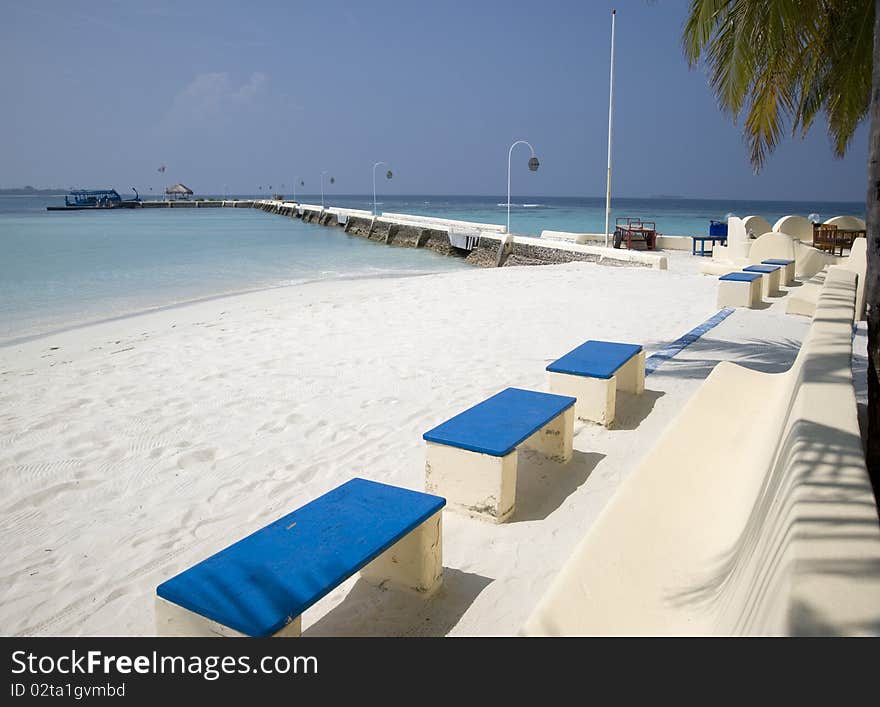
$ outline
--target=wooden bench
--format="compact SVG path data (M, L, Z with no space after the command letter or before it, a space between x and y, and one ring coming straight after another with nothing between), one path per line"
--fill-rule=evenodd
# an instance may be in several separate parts
M718 308L731 307L755 308L762 303L762 277L761 273L745 272L730 272L719 278L717 301Z
M743 272L749 272L761 274L762 286L762 297L776 296L780 294L779 285L780 287L781 266L761 263L757 265L750 265L743 268Z
M640 345L589 340L546 367L551 392L576 397L575 414L580 419L595 422L610 427L615 417L617 390L638 395L644 392L645 370L645 353Z
M325 595L356 572L373 584L430 595L442 582L441 514L446 499L381 483L355 478L239 541L156 587L156 625L159 636L300 636L302 613Z
M794 635L877 634L880 623L880 526L861 441L851 367L853 314L856 289L856 274L837 268L830 270L812 323L795 361L786 373L763 373L728 362L719 363L623 482L559 572L522 630L525 635Z
M557 461L568 462L572 455L575 398L514 388L508 388L423 434L426 445L426 490L446 496L451 508L496 522L504 522L515 510L517 466L517 447L523 445L536 450Z

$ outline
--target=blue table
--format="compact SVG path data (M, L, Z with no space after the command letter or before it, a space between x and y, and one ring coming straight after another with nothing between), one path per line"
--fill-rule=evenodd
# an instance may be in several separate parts
M711 235L705 236L692 236L692 255L709 256L712 254L712 249L706 252L705 245L705 241L710 241L713 249L716 242L720 242L724 246L727 240L727 236ZM700 249L698 253L696 248L697 241L700 241Z
M443 498L359 478L355 478L215 554L158 586L156 592L161 598L248 636L271 636L340 584L441 510L447 502Z

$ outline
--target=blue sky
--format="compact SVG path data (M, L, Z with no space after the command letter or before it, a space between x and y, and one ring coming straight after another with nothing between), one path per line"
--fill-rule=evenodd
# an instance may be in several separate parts
M684 0L493 2L424 1L316 2L35 2L6 4L0 29L0 95L0 186L137 186L143 193L180 180L201 193L255 193L258 186L289 187L298 176L306 182L305 192L316 193L323 169L335 176L338 193L369 193L372 163L384 159L396 175L382 186L386 194L504 194L506 187L507 151L514 139L529 139L543 164L536 174L526 170L527 148L514 152L514 195L603 196L605 183L611 7L617 6L613 193L617 196L676 195L701 198L864 200L868 126L860 126L846 159L834 159L824 125L818 123L806 139L788 138L758 176L753 175L739 128L718 109L703 72L688 70L679 41L688 3Z

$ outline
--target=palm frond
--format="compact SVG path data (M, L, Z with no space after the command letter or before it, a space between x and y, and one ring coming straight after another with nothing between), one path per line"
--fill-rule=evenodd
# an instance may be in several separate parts
M744 134L753 165L758 171L791 125L791 133L804 136L822 110L827 115L829 133L837 156L844 153L858 124L866 116L870 94L874 11L874 0L692 0L682 36L682 45L689 64L693 68L705 61L711 87L722 109L737 123L740 115L745 114Z

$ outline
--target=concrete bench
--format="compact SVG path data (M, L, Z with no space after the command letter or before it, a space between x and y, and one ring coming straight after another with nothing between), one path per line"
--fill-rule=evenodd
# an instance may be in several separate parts
M781 265L760 264L758 265L750 265L743 268L743 272L749 272L761 274L762 290L762 297L768 297L780 295L779 284L780 286Z
M794 284L796 280L795 265L796 260L790 259L768 259L762 260L761 264L768 265L776 265L782 268L781 280L782 280L781 284L788 287Z
M880 526L861 441L851 367L855 274L834 268L829 275L808 333L791 368L785 373L762 373L728 362L719 363L623 482L559 572L522 630L525 635L800 635L877 634L880 629Z
M451 508L496 522L503 522L514 512L517 474L517 447L523 445L532 448L557 461L568 462L572 455L575 398L514 388L508 388L423 434L426 445L426 491L445 495Z
M644 392L645 370L645 353L640 345L589 340L546 367L551 392L576 397L575 414L580 419L595 422L610 427L615 417L617 390L638 395Z
M731 272L719 278L719 283L717 299L718 308L731 307L739 307L754 308L760 305L762 301L762 277L761 273L737 272Z
M801 286L789 294L787 300L786 313L810 316L814 314L820 294L829 271L836 268L843 269L855 273L858 278L855 313L856 321L864 319L866 315L865 294L867 278L867 239L858 237L853 243L850 254L846 258L838 259L838 265L833 265L815 275Z
M353 479L157 586L156 621L158 635L197 636L300 636L301 613L359 570L364 579L376 585L412 590L428 596L440 585L442 577L441 512L446 499L358 478Z

